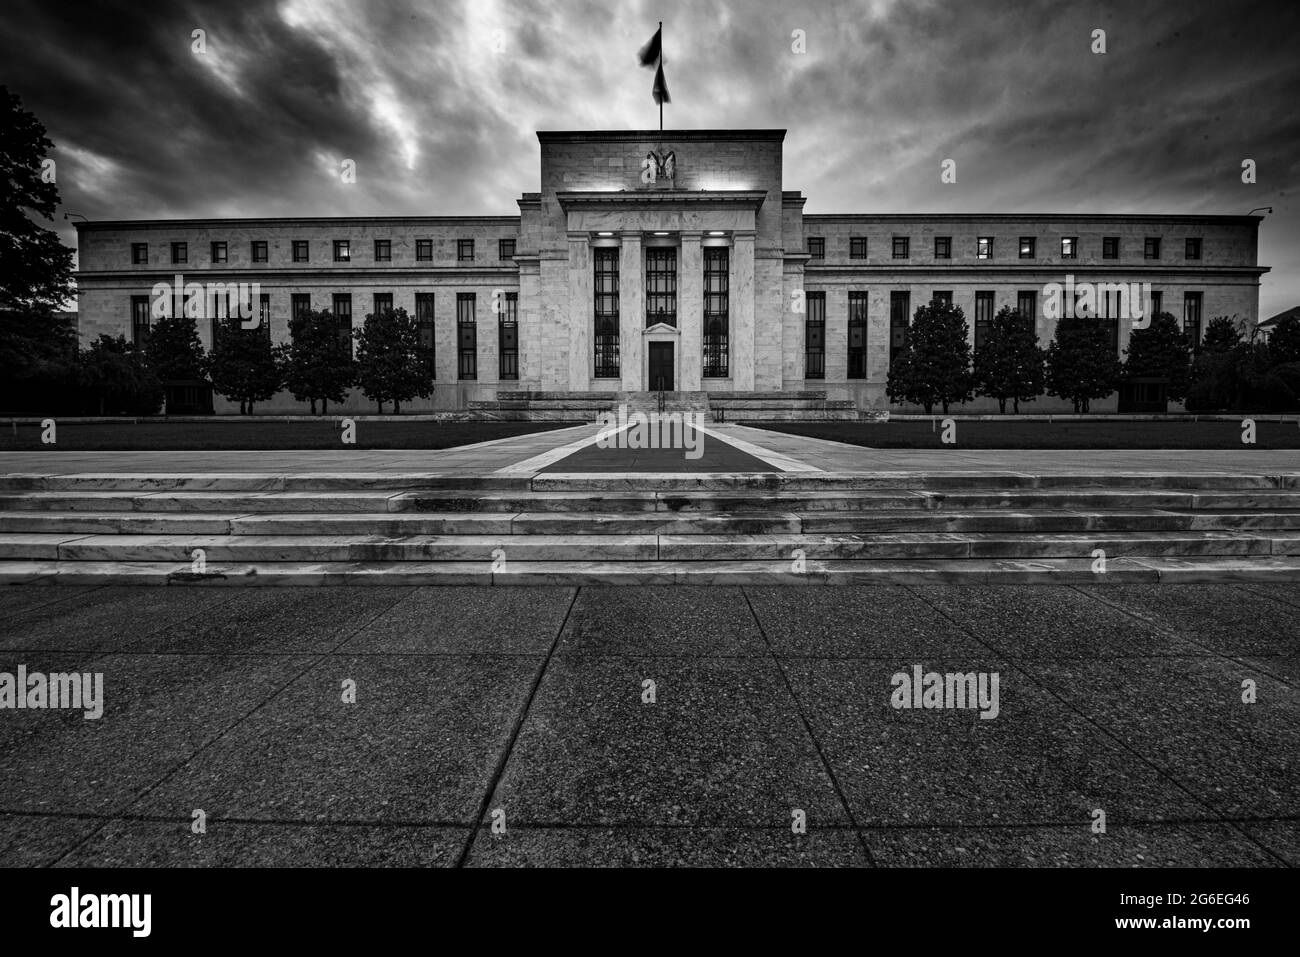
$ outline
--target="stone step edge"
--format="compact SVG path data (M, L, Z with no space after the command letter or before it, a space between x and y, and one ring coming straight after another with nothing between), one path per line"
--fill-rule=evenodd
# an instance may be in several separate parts
M0 562L0 584L58 585L103 584L260 586L331 584L354 585L476 584L481 585L641 585L656 584L711 585L722 584L845 585L869 583L960 584L1091 583L1300 582L1300 559L1166 559L1120 558L1109 563L1106 573L1093 572L1091 560L1053 559L1030 560L808 561L797 571L790 562L644 562L640 563L512 562L495 570L492 562L402 563L288 563L275 567L233 563L209 563L204 575L178 569L174 563L115 562Z

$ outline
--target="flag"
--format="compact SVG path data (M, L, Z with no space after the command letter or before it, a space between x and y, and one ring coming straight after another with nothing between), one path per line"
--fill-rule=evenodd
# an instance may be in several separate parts
M671 101L663 71L662 56L662 25L652 37L638 52L638 59L640 66L648 68L655 67L656 71L652 94L656 103L660 105Z
M660 27L648 42L638 51L638 60L642 67L652 67L661 57L661 36L662 28Z

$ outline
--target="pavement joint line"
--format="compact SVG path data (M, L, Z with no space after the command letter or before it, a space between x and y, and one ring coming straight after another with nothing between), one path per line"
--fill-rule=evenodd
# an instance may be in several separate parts
M495 470L491 474L506 477L519 477L531 479L548 466L596 442L602 434L598 429L594 434L577 439L560 446L556 446ZM590 423L586 428L592 428Z
M1293 601L1285 597L1281 597L1273 595L1269 595L1258 591L1256 587L1252 587L1250 583L1238 582L1232 584L1239 589L1260 597L1269 598L1280 603L1291 607L1300 609L1300 602Z
M376 620L401 599L396 599L390 604L386 604L354 631L347 631L328 652L305 656L310 662L303 668L275 687L257 704L201 744L169 770L165 771L159 778L134 794L122 810L128 810L198 757L222 740L231 732L269 704L300 678L328 659L337 647ZM92 830L46 866L54 866L85 845L104 829L106 824Z
M475 820L454 865L457 869L465 867L490 804L502 778L537 693L552 660L582 589L579 585L573 589L569 606L548 650L535 674L525 699L517 714L509 735L499 756L497 764L483 794Z
M722 432L700 424L697 428L706 435L710 436L762 461L780 472L801 473L819 473L825 470L807 464L786 455L736 436L729 436Z
M807 716L782 662L776 655L771 642L753 605L747 590L743 585L740 590L756 626L768 650L768 655L776 666L806 733L823 766L833 790L840 802L850 824L856 826L857 819L842 787ZM872 867L878 866L870 847L859 830L857 835L868 865Z
M1154 770L1159 777L1166 780L1197 804L1223 816L1221 809L1209 800L1195 793L1170 771L1157 764L1095 718L1064 698L1032 671L1019 664L1012 663L1013 667L1050 696L1054 698L1069 711L1073 712L1143 764ZM921 597L916 586L902 585L905 589L923 601L938 613L978 642L993 650L998 656L1005 658L1001 651L963 623L955 619L940 607ZM1243 831L1238 829L1243 836L1271 857L1287 866L1287 862L1277 853ZM1073 585L1068 586L1086 598L1094 597Z

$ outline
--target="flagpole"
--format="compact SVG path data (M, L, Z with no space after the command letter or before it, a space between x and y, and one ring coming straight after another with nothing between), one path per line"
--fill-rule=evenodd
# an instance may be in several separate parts
M659 68L662 72L662 65L664 57L663 53L664 51L662 31L662 21L659 21L660 45L660 59ZM661 137L660 146L662 149L663 115L663 103L661 95L659 105L659 121Z

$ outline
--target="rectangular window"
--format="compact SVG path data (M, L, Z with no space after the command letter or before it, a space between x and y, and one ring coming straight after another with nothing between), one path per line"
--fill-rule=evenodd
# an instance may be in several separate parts
M934 259L951 259L951 237L947 236L936 236L934 242Z
M1019 290L1017 293L1017 311L1031 322L1036 322L1036 312L1038 293L1034 290Z
M333 260L336 262L350 262L350 240L333 240Z
M415 293L415 316L422 364L426 370L430 380L436 379L436 349L434 316L435 312L435 293Z
M391 311L393 307L394 298L392 293L373 293L373 315L379 315L386 310Z
M227 242L223 241L213 241L210 245L210 256L212 264L223 264L228 262Z
M645 250L646 262L646 327L661 323L675 327L677 323L677 250L671 247L650 247Z
M433 259L432 246L432 240L428 239L416 239L416 261L430 261Z
M171 262L174 264L180 264L187 263L188 251L186 242L171 242Z
M825 241L824 237L807 237L806 241L807 251L812 259L825 259Z
M864 291L848 291L848 312L847 377L851 379L866 379L866 341L868 306L868 294Z
M132 264L148 265L148 243L131 243L131 260Z
M1163 292L1153 290L1150 295L1150 308L1151 318L1163 311Z
M336 323L337 332L340 342L346 344L349 355L352 354L353 343L352 334L352 298L350 294L333 294L333 313Z
M499 380L515 380L519 379L518 360L518 327L517 316L518 296L517 292L506 292L499 317Z
M1061 259L1076 259L1078 248L1078 237L1062 237L1061 242Z
M1157 237L1146 237L1144 244L1144 258L1148 260L1156 260L1160 259L1160 252L1161 240Z
M374 242L374 262L390 262L392 257L391 254L391 240L383 239L376 239Z
M459 239L457 242L457 260L463 262L474 260L474 239Z
M476 293L457 293L458 378L464 380L477 380Z
M498 243L498 256L499 260L511 260L515 257L516 249L516 238L501 238Z
M1114 260L1119 258L1119 237L1103 237L1102 242L1102 258L1108 260Z
M867 237L850 237L850 259L861 259L865 260L867 257Z
M705 247L704 252L704 293L703 376L712 378L729 377L729 249L725 247Z
M908 336L908 328L910 317L910 292L896 291L890 293L890 360L891 364L898 355L906 349Z
M1190 260L1201 260L1202 240L1199 238L1187 238L1185 244L1185 259Z
M130 296L132 340L137 347L143 347L148 337L150 326L150 296Z
M294 240L292 243L292 258L293 262L309 262L309 242L305 240Z
M226 325L230 315L229 309L230 305L230 294L217 294L211 297L212 313L210 320L210 331L212 348L216 347L222 327Z
M993 322L995 297L993 291L977 291L975 298L974 349L978 353L987 338Z
M597 247L594 251L594 376L598 378L616 378L620 376L619 248Z
M932 294L932 301L939 301L951 305L953 300L953 290L935 290Z
M825 379L825 292L808 292L806 296L805 347L805 379Z
M268 250L268 241L252 241L250 245L250 257L252 262L257 263L264 263L268 262L269 253Z
M901 236L894 236L892 240L892 259L905 259L909 258L909 237Z
M298 318L304 317L310 313L311 309L310 294L304 293L295 293L291 295L291 318Z
M1019 237L1019 259L1032 259L1036 257L1036 237Z
M993 237L977 237L977 259L985 260L993 258Z
M1194 349L1199 350L1202 330L1202 312L1203 292L1186 292L1184 296L1184 310L1183 331L1185 336Z
M270 294L260 294L259 307L259 327L269 342L271 338L271 317Z

